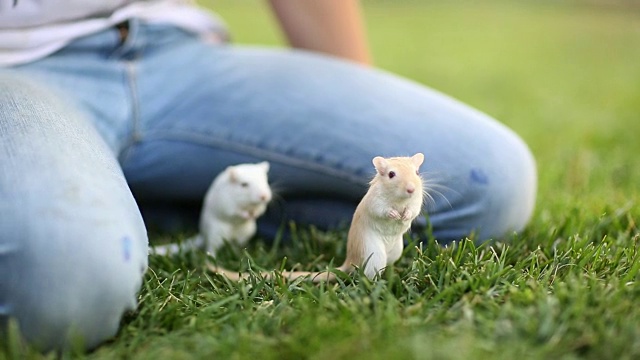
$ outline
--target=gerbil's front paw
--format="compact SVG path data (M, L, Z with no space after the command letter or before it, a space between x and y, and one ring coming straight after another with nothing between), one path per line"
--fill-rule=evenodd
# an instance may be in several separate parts
M413 215L410 210L406 209L402 214L402 220L404 221L408 221L412 220L413 216Z
M391 219L396 220L401 220L402 218L402 214L401 214L397 211L398 210L392 209L388 212L387 216Z

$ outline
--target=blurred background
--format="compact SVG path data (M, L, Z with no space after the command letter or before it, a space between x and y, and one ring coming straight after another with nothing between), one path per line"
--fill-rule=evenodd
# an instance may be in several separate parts
M633 209L636 215L640 174L640 1L611 1L601 0L581 1L487 0L483 1L365 0L363 4L370 45L376 66L436 89L457 98L498 119L520 134L530 146L537 160L540 180L536 221L546 222L570 209L577 209L590 217L615 209ZM223 17L230 27L234 44L250 46L287 46L270 12L266 1L246 0L199 1Z

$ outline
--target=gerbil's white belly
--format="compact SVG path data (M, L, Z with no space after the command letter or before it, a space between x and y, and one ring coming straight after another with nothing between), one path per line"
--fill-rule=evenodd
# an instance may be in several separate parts
M395 236L380 236L380 232L370 230L365 233L364 242L364 259L365 265L364 272L367 277L372 278L378 273L388 266L396 262L401 257L403 246L403 242L402 235L395 234Z
M389 244L394 242L398 237L402 237L403 234L408 231L412 223L408 221L402 221L387 219L383 221L379 221L377 226L375 226L374 230L385 244Z
M230 227L229 232L230 232L229 237L239 244L239 245L243 245L247 243L250 238L255 234L256 230L256 223L253 221L246 221L246 222Z
M403 234L409 230L411 223L410 221L386 220L384 221L378 222L376 227L369 232L369 237L375 243L379 243L378 248L385 252L384 260L384 265L390 265L400 258L403 248Z
M255 234L256 228L255 222L251 221L245 221L241 223L230 223L225 221L221 221L217 219L210 219L204 223L201 230L204 232L205 237L210 244L218 245L222 245L224 241L234 242L243 245Z

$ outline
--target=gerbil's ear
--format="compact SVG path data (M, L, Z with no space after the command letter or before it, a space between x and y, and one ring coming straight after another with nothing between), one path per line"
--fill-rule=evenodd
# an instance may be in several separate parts
M228 175L230 182L237 182L237 175L235 167L231 166L230 165L227 169Z
M262 162L258 164L264 169L265 173L269 171L270 166L269 162L265 161Z
M380 175L385 175L388 167L388 163L386 159L382 157L378 156L375 156L372 161L375 168Z
M417 168L419 168L422 164L424 160L424 155L421 153L417 153L411 157L411 160L416 167Z

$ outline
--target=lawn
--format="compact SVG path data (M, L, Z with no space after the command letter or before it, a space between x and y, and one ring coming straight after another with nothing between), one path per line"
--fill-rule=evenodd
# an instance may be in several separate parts
M443 91L501 120L524 138L536 156L539 172L539 193L534 217L525 232L493 245L476 246L470 241L444 248L431 241L419 244L412 241L401 260L376 283L359 276L335 285L314 285L304 282L264 281L256 277L244 283L232 283L199 270L205 258L196 253L171 259L152 256L137 312L125 316L118 337L88 355L68 353L64 357L154 359L226 358L235 359L394 359L399 358L470 359L554 358L627 359L640 358L640 225L639 187L640 172L640 7L625 2L585 1L472 1L374 0L364 2L371 47L377 66ZM257 238L248 249L225 249L221 261L230 266L252 262L269 268L299 264L308 268L322 268L335 256L334 264L343 261L345 232L321 232L311 228L297 228L293 243L272 248ZM280 46L284 43L264 3L245 0L209 1L233 28L235 43ZM37 354L14 339L3 352L10 358L54 358Z

